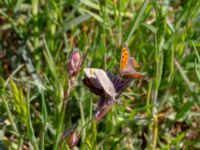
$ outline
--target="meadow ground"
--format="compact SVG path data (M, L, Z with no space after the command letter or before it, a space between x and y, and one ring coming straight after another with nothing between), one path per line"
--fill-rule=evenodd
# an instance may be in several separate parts
M107 150L146 150L200 149L200 0L194 0L105 0L20 0L16 1L8 0L0 0L0 7L0 127L0 149L25 149L43 150L48 149L80 149L86 150L90 149ZM115 75L119 75L120 69L121 48L125 42L128 46L131 54L142 66L136 70L145 76L146 80L136 79L122 94L117 103L113 105L103 118L98 122L93 119L99 97L93 93L83 84L82 80L85 76L83 69L88 67L99 68L110 71ZM80 51L80 55L76 54L70 59L73 51ZM80 58L84 60L81 66Z

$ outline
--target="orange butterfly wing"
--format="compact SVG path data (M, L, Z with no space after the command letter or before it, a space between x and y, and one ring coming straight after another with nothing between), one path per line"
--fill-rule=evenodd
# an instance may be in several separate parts
M128 78L132 78L143 79L144 77L144 76L138 73L133 73L135 74L131 74L123 75Z
M121 49L121 53L120 68L120 73L124 71L122 70L124 70L128 67L128 63L130 55L130 53L128 48L126 45Z
M139 63L138 63L134 57L131 57L129 58L131 63L132 63L133 67L137 68L141 67Z

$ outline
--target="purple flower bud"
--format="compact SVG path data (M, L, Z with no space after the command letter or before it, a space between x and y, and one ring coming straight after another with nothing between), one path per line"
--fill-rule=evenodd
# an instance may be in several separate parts
M77 127L78 127L76 123L72 128L64 132L62 136L62 140L66 140L67 145L71 148L72 148L78 144L80 138L80 134L77 133Z
M78 71L79 72L81 68L82 59L79 51L74 51L71 55L68 61L67 65L67 69L68 73L70 76L74 76L77 75Z
M73 132L67 140L67 143L70 148L72 148L78 144L80 137L81 136L76 134L78 133L75 132L74 133Z

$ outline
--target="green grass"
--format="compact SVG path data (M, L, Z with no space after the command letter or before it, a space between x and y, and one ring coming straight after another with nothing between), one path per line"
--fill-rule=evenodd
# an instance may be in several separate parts
M159 0L147 0L143 1L135 0L126 1L120 0L67 0L40 0L23 1L1 0L0 5L0 103L0 149L33 149L37 150L52 149L69 149L66 143L66 137L62 138L64 133L77 124L81 137L77 147L81 149L117 150L140 149L156 150L179 149L200 149L200 1L194 0ZM98 123L91 121L95 111L98 97L93 94L83 85L82 80L85 76L82 69L88 67L100 68L110 71L114 74L119 75L120 50L124 42L128 43L131 53L142 66L139 70L149 81L137 80L123 93L119 103L115 104L111 111ZM80 72L74 80L74 84L70 86L71 77L67 75L67 65L71 52L79 49L82 55L88 52Z

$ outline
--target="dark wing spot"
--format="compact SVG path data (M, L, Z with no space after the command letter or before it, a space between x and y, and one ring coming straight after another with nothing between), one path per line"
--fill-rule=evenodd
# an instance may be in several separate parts
M124 53L124 55L128 56L128 53Z

